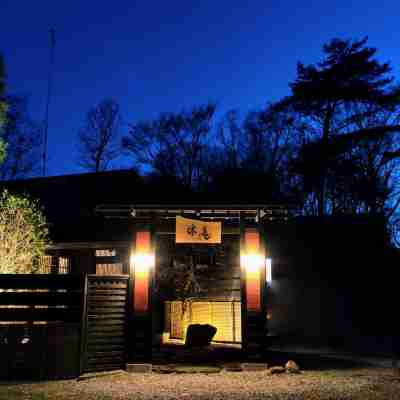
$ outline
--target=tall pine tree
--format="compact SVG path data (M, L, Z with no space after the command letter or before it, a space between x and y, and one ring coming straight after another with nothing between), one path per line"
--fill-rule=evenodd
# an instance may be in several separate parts
M313 201L316 213L321 216L331 212L337 200L332 196L336 190L338 170L338 165L348 167L348 174L354 174L349 170L356 166L342 163L347 158L352 159L352 154L360 143L382 140L387 133L400 132L400 126L397 122L397 118L384 118L389 114L393 116L400 104L399 88L393 85L393 78L390 74L391 70L389 63L381 63L376 58L376 49L367 46L367 38L360 40L346 40L334 39L323 47L325 56L321 63L306 66L298 62L297 77L290 85L293 94L284 100L283 104L288 104L296 110L305 127L304 144L295 163L295 169L304 179L304 185L313 195ZM390 147L391 155L395 154Z

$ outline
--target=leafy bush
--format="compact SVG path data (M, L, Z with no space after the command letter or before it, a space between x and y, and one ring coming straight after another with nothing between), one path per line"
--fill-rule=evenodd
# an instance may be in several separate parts
M10 193L5 189L0 195L0 273L34 273L38 271L39 267L39 257L44 254L45 248L49 243L48 231L46 220L37 201L30 199L29 197Z

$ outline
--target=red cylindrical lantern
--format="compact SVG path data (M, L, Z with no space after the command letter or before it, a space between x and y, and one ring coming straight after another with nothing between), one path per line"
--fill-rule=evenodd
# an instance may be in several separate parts
M243 265L245 276L247 310L251 312L261 312L261 269L263 266L263 256L261 252L260 234L258 230L254 228L246 228L244 234L244 240L241 258L241 261Z
M134 256L132 261L134 265L134 300L133 298L134 310L137 313L146 313L149 308L149 290L151 269L154 267L154 255L151 250L151 235L149 231L138 231L136 234L136 247Z

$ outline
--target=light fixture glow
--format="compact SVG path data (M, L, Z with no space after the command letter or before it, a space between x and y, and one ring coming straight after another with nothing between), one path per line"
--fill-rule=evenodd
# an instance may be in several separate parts
M261 288L260 284L261 272L264 265L264 258L261 254L257 253L246 253L241 256L242 265L245 271L246 281L247 310L252 311L259 311L261 307Z
M241 264L245 277L245 299L247 311L260 313L262 305L262 301L261 296L262 296L261 277L265 267L265 259L262 253L261 239L260 232L255 228L246 228L244 231L241 253Z
M135 248L136 252L131 256L131 264L133 268L134 278L133 285L134 283L133 297L134 311L135 313L144 314L148 313L150 305L150 282L155 263L155 256L151 244L151 234L149 230L136 231L136 242Z
M155 263L155 259L154 254L137 253L132 255L131 260L134 266L135 274L147 273L153 267Z
M266 281L267 283L271 283L272 281L272 259L270 258L266 258L265 262L266 270Z
M253 274L255 273L259 273L262 265L263 265L263 258L261 254L251 253L249 254L243 254L241 257L241 262L242 264L245 268L247 273Z

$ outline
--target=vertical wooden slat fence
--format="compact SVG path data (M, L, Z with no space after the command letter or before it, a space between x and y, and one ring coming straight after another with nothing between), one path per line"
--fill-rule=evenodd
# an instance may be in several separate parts
M127 298L129 277L113 275L109 276L87 275L85 285L85 304L82 325L82 341L80 371L81 374L85 373L117 369L121 369L125 367L126 357L126 326Z
M0 379L50 379L75 377L79 374L80 342L80 321L82 313L83 281L82 276L62 275L0 275Z

